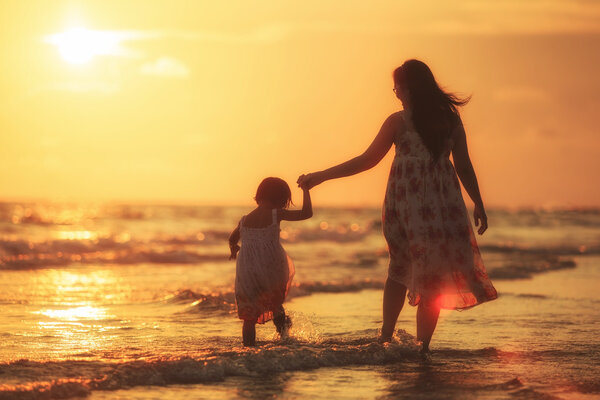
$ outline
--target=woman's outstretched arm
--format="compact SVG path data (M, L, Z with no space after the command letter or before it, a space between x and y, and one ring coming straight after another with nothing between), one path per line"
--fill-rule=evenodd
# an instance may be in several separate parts
M325 181L329 180L353 175L362 172L371 168L378 164L388 151L393 143L395 133L398 128L400 113L394 113L387 118L374 140L364 153L345 162L322 171L300 176L297 183L302 187L311 188Z
M464 187L474 204L474 217L475 225L479 226L478 233L483 234L488 227L486 214L480 192L476 175L469 156L466 139L466 134L462 122L460 122L455 133L455 139L454 146L452 150L452 154L455 168L458 176Z

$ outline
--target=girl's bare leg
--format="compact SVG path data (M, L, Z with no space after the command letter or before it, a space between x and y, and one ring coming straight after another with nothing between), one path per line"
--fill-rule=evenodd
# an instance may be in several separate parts
M387 278L384 289L383 304L383 323L380 340L384 342L391 341L395 328L398 317L404 305L407 287L403 285L388 278Z
M256 333L255 326L256 322L254 321L248 320L244 320L243 324L243 328L242 332L243 336L243 342L244 346L255 346L255 341Z
M431 339L436 327L440 311L440 309L435 300L427 301L422 300L418 305L417 314L417 339L422 342L422 352L429 352L429 346Z

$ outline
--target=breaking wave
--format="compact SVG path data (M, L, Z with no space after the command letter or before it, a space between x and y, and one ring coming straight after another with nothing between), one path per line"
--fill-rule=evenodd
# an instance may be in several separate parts
M233 291L229 291L217 293L198 293L188 289L182 289L164 298L163 301L170 304L189 304L189 307L183 313L231 312L235 311L235 295ZM382 289L384 285L384 280L376 280L366 279L357 281L327 282L306 282L295 284L291 287L287 298L288 300L294 297L308 296L315 293L331 293L356 292L367 289Z
M545 352L507 352L492 347L469 350L440 349L433 352L433 360L424 360L418 355L419 344L413 336L400 330L391 343L381 344L376 341L376 330L372 330L367 336L356 339L331 339L309 342L292 338L273 342L260 342L256 348L239 347L239 340L228 338L219 338L219 349L204 351L182 357L150 357L144 360L115 362L70 360L60 361L37 361L21 360L0 364L0 371L6 379L19 377L21 384L0 384L0 400L65 398L84 397L97 390L110 391L141 386L162 386L174 384L194 384L219 382L229 377L255 377L293 371L309 370L324 367L336 367L409 363L407 368L422 368L437 360L463 365L474 362L494 362L498 360L515 358L537 360L549 356L561 358L578 357L583 355L560 351L550 355ZM518 398L550 398L549 394L537 391L518 377L501 382L480 384L472 390L509 391ZM575 389L581 393L599 393L600 387L596 382L581 380ZM425 365L421 367L415 367L415 363Z
M55 361L41 362L22 360L0 365L0 371L6 375L36 378L28 383L0 385L0 400L84 397L94 390L115 390L137 386L204 383L221 381L227 377L240 376L250 377L281 372L350 365L379 365L406 360L414 360L418 357L416 340L406 333L393 343L379 344L371 338L348 340L330 340L317 343L306 343L291 339L275 343L265 343L261 346L250 349L239 347L232 342L225 350L203 353L199 355L172 359L162 358L116 363L109 363L98 361Z

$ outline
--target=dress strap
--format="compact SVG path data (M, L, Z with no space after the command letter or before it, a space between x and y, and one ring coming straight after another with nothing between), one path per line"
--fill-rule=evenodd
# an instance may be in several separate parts
M277 222L277 209L272 209L272 224L276 224Z

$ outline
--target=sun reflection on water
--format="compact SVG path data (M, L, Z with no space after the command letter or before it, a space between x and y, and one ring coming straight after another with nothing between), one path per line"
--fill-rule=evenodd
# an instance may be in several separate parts
M93 232L88 230L80 230L76 231L58 231L56 234L57 238L61 239L72 240L92 240L97 239L98 235L97 232Z
M101 308L89 306L80 306L82 307L77 307L65 309L48 309L32 312L35 314L40 314L52 318L70 321L89 320L99 320L106 319L108 315L105 308Z
M51 302L63 305L78 306L92 306L96 304L119 302L130 295L131 285L122 279L110 269L97 270L93 271L86 268L74 270L64 270L66 269L40 271L35 283L38 296L43 296ZM82 309L78 312L84 313L91 310Z
M50 351L56 359L72 356L86 356L99 349L105 347L110 338L105 335L110 330L118 329L121 325L121 321L115 321L115 316L109 313L107 308L88 305L84 306L57 308L45 308L35 311L31 311L31 314L37 315L39 319L35 323L37 333L31 332L31 337L44 337L43 341L31 346L39 346L40 350ZM51 342L51 350L47 347Z

